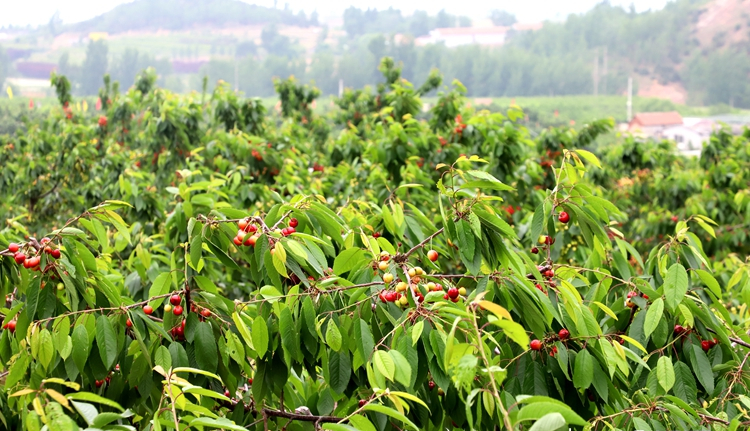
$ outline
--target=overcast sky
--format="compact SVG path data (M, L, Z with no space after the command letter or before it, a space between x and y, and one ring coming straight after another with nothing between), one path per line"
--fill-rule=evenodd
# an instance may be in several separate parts
M277 7L283 8L286 2L295 11L302 9L309 13L316 9L321 16L331 16L340 15L345 8L352 4L364 9L369 7L382 9L392 6L408 13L416 9L435 13L441 9L446 9L449 13L480 17L485 17L490 9L503 9L514 13L521 22L529 22L565 18L568 14L585 12L601 1L597 0L467 0L460 1L450 0L412 0L408 1L380 0L335 1L331 0L278 0ZM0 26L13 25L20 26L45 24L57 10L64 22L69 23L85 20L106 12L118 4L125 3L133 0L0 0ZM633 4L638 11L662 8L668 0L611 0L609 3L626 6ZM275 0L245 1L247 2L272 7Z

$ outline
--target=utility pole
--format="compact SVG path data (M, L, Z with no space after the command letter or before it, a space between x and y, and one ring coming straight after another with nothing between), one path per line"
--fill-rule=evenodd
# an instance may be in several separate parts
M627 101L626 105L627 109L627 118L628 124L632 119L632 77L628 77L628 84Z
M598 96L599 74L599 67L598 48L595 53L594 61L593 76L593 94L595 97Z

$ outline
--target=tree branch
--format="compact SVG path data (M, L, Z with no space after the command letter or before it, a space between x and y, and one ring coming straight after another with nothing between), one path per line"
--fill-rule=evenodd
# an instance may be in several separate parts
M273 417L277 417L289 419L299 421L311 422L328 423L335 423L340 422L342 418L330 416L303 415L290 412L268 409L264 407L262 411L264 416Z

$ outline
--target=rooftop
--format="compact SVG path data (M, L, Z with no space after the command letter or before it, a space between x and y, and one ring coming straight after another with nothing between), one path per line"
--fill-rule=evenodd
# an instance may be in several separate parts
M674 111L668 112L649 112L636 114L630 124L638 124L642 126L659 126L668 125L683 124L683 118L678 112Z

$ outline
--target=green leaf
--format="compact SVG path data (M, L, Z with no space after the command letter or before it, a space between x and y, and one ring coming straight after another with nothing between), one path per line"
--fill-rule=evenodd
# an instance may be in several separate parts
M348 425L335 423L325 423L322 427L322 429L326 430L339 431L359 431L357 430L358 429Z
M714 390L714 379L711 364L707 356L700 346L696 344L692 344L692 353L691 358L692 368L697 378L708 394L712 394Z
M327 326L325 338L326 338L326 342L334 351L339 352L342 346L342 336L339 329L336 324L334 320L330 319Z
M388 352L391 357L395 366L395 370L394 379L406 387L410 387L411 376L412 370L411 366L409 362L404 355L395 349Z
M217 343L210 323L206 322L199 322L195 331L195 336L194 340L195 348L195 357L197 365L204 370L212 373L216 371L218 363Z
M89 355L90 350L89 337L85 325L76 325L72 334L73 348L72 357L74 362L79 370L83 370Z
M116 409L122 412L125 410L116 402L92 393L86 392L77 392L66 395L67 398L71 400L86 401L105 405Z
M409 427L413 429L419 431L418 427L405 416L397 411L391 408L379 404L369 403L362 408L366 411L371 411L379 413L384 414L402 422Z
M55 350L53 343L52 335L49 330L43 329L39 334L39 345L37 358L40 364L46 369L51 362L54 356Z
M655 300L648 308L646 312L646 316L644 324L644 329L645 337L648 338L654 331L658 325L661 320L663 314L664 304L661 297Z
M329 379L328 383L332 390L338 394L342 394L348 385L351 376L352 368L348 352L344 351L339 353L335 352L330 352L328 362Z
M220 429L224 430L243 431L247 431L247 429L242 426L236 424L228 419L224 418L212 419L214 418L199 417L201 418L195 418L190 421L190 427L208 427Z
M674 364L675 382L673 389L674 394L685 402L694 402L697 398L697 387L692 373L689 368L685 363L679 361Z
M253 320L252 331L252 339L255 350L259 357L265 356L269 346L269 334L267 324L265 320L262 316L258 316Z
M545 213L544 203L541 203L535 210L532 218L530 236L530 240L533 242L531 243L535 245L542 232L544 223Z
M191 265L194 269L198 268L199 261L202 255L202 236L199 231L198 234L194 235L190 243L189 250L190 248L190 259Z
M166 346L161 345L156 351L154 358L154 364L160 366L165 370L170 370L172 367L172 359L171 355L169 351Z
M169 291L170 272L165 272L158 275L152 284L149 290L149 298L153 298L153 297L167 294L170 290ZM149 301L149 305L155 309L159 307L163 302L165 298L160 298Z
M357 346L361 352L363 359L368 360L374 348L374 339L369 325L361 318L354 322L354 333Z
M578 425L582 426L586 424L586 421L566 405L558 402L546 401L539 401L528 404L521 408L516 417L517 423L528 420L538 420L550 413L558 413L563 416L568 424ZM547 398L545 397L531 397L534 398Z
M667 392L674 386L675 382L675 374L672 362L670 357L665 356L661 356L658 361L656 370L658 382L661 387Z
M594 165L599 168L601 168L602 167L599 160L598 159L594 154L586 150L580 149L575 149L574 151L581 157L587 161L588 162Z
M364 250L357 248L351 248L341 252L334 260L333 271L336 275L341 275L363 266L368 262L367 254Z
M373 355L373 362L375 366L381 374L393 382L395 375L395 364L391 356L386 351L378 350Z
M533 426L528 431L541 431L556 430L562 427L567 423L564 417L560 413L554 412L545 415L535 422Z
M100 315L96 321L96 341L101 359L106 368L109 369L113 366L118 355L117 342L115 331L109 319L105 315Z
M525 329L519 324L510 320L504 319L495 319L491 323L503 329L503 333L519 345L522 349L527 350L529 347L529 338Z
M240 334L243 338L247 345L254 349L254 345L252 337L250 331L245 323L241 317L237 312L232 312L232 319L235 324L235 326Z
M583 349L576 356L573 377L573 382L575 387L581 389L586 389L591 385L594 376L593 363L594 359L587 350Z
M695 269L694 272L699 276L701 280L717 297L721 298L721 289L719 284L713 276L705 270Z
M284 359L290 366L297 357L300 351L300 337L292 318L291 311L285 306L281 311L279 317L279 328L281 337L282 345L285 351Z
M350 423L359 431L377 431L375 427L372 423L366 416L360 415L354 415L349 418Z
M669 311L673 313L686 294L688 289L688 278L685 268L680 264L675 263L670 267L666 276L663 288L666 300L666 304Z

